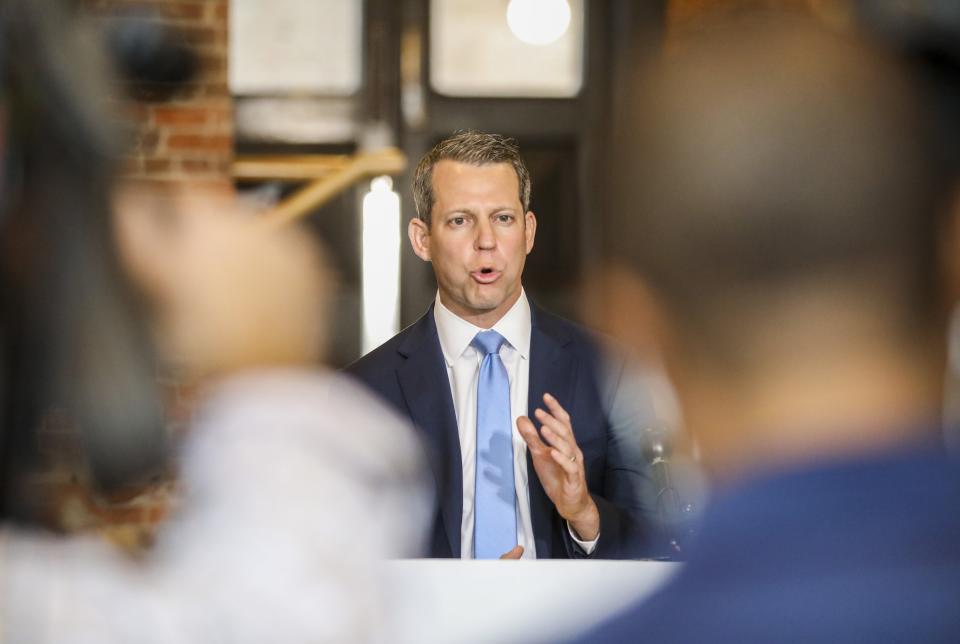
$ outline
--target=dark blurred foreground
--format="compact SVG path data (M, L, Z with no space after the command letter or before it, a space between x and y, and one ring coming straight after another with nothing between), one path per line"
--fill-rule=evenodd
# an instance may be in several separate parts
M636 284L625 281L619 300L627 311L651 291L662 320L662 348L680 400L684 421L716 483L716 495L699 524L698 539L681 574L656 596L585 636L583 641L732 642L955 642L960 636L956 599L960 593L960 466L946 454L942 422L944 342L956 287L949 260L957 191L955 168L945 154L942 105L930 99L931 84L897 55L794 14L744 12L706 23L637 75L617 151L614 227L620 234L615 250Z

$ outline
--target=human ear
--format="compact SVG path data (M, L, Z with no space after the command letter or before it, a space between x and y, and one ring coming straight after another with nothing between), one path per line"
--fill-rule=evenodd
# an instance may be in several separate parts
M533 249L537 224L536 217L532 211L528 211L524 216L525 226L524 230L526 247L526 253L529 254Z
M416 216L410 220L408 226L408 236L414 252L420 259L427 262L431 261L430 249L429 242L430 232L428 224Z

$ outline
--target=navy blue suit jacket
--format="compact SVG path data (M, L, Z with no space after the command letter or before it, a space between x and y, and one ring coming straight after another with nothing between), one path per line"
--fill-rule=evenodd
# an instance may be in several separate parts
M829 464L755 479L717 498L704 516L697 543L682 571L658 594L576 640L585 644L644 641L661 644L840 643L955 644L960 641L960 465L948 460L941 450L920 449L906 453Z
M533 419L533 409L543 406L542 395L549 391L571 415L576 440L583 453L587 485L598 507L601 520L600 536L593 558L637 558L661 553L650 519L649 499L653 498L651 478L639 453L640 437L612 431L598 381L601 365L598 351L586 333L575 325L542 311L531 303L532 325L530 355L528 414ZM424 437L437 488L437 507L428 547L428 557L460 557L462 506L462 468L458 429L447 372L431 307L418 321L381 346L346 368L347 372L357 378L412 421ZM538 479L528 453L529 498L537 558L576 558L585 556L569 536L566 527Z

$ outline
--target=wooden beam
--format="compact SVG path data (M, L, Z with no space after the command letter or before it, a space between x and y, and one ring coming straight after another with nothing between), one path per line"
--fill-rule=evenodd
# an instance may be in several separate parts
M361 180L378 175L398 175L405 169L407 160L405 155L397 148L387 148L376 152L356 154L338 168L331 170L324 176L315 179L265 213L265 220L271 225L284 225L311 213L341 192Z
M352 161L351 155L316 155L248 155L237 157L232 164L232 174L235 179L256 180L275 180L296 181L316 179L335 171L341 170Z

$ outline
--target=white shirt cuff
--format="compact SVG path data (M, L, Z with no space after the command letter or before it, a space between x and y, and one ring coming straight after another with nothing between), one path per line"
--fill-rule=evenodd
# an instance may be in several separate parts
M600 536L599 531L595 538L589 541L585 541L579 538L569 522L570 521L566 521L569 534L574 541L587 555L591 555L596 548Z

